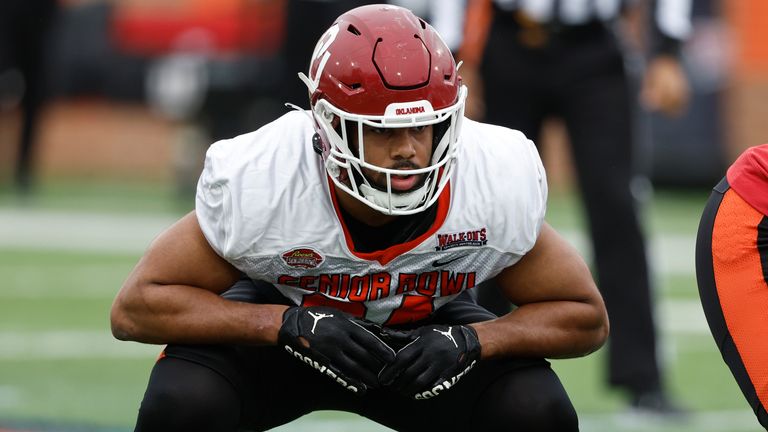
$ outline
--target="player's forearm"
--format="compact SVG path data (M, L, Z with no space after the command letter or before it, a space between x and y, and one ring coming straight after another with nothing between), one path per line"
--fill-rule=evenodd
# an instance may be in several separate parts
M144 286L125 290L118 295L112 307L111 316L112 332L117 339L148 343L228 343L262 345L275 344L283 313L287 306L279 305L259 305L229 301L212 292L190 286L149 284Z
M608 336L608 318L602 305L588 302L568 301L552 301L527 304L496 320L478 323L471 325L476 329L482 348L482 358L507 357L536 357L557 358L576 357L589 354L602 346Z

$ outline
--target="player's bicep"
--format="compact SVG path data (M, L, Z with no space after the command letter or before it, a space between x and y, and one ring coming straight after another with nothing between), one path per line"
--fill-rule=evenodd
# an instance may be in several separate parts
M535 245L518 263L506 269L498 276L497 280L505 295L513 303L519 305L547 301L561 301L600 302L600 296L590 271L580 254L548 224L544 223Z
M219 293L231 286L240 277L240 272L213 250L203 234L194 211L185 216L158 236L152 243L132 273L132 277L136 277L140 284L175 285L184 285L196 287Z

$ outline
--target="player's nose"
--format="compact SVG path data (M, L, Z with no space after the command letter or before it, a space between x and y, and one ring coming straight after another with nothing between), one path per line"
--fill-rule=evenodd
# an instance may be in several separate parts
M390 141L390 151L392 159L409 159L416 155L416 138L410 132L408 128L398 128L392 133Z

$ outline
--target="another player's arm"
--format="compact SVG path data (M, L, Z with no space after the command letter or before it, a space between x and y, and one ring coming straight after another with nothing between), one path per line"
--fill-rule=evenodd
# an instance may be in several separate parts
M516 264L504 270L497 278L507 298L518 307L507 315L491 321L473 324L478 334L482 349L482 358L513 356L558 358L586 355L598 349L606 340L608 333L608 317L602 298L587 266L577 251L572 247L551 227L545 223L534 247Z
M128 277L113 303L111 313L112 332L117 339L150 343L218 343L275 344L286 306L276 305L259 305L229 301L218 296L240 278L240 272L216 253L209 245L200 228L195 213L191 212L161 234L151 245Z

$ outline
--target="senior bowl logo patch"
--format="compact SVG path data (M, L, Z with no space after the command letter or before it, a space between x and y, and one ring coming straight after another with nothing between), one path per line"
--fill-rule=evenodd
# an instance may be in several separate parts
M319 266L323 263L325 258L316 251L310 248L298 248L286 252L281 255L282 259L288 266L292 267L308 269L315 268Z

